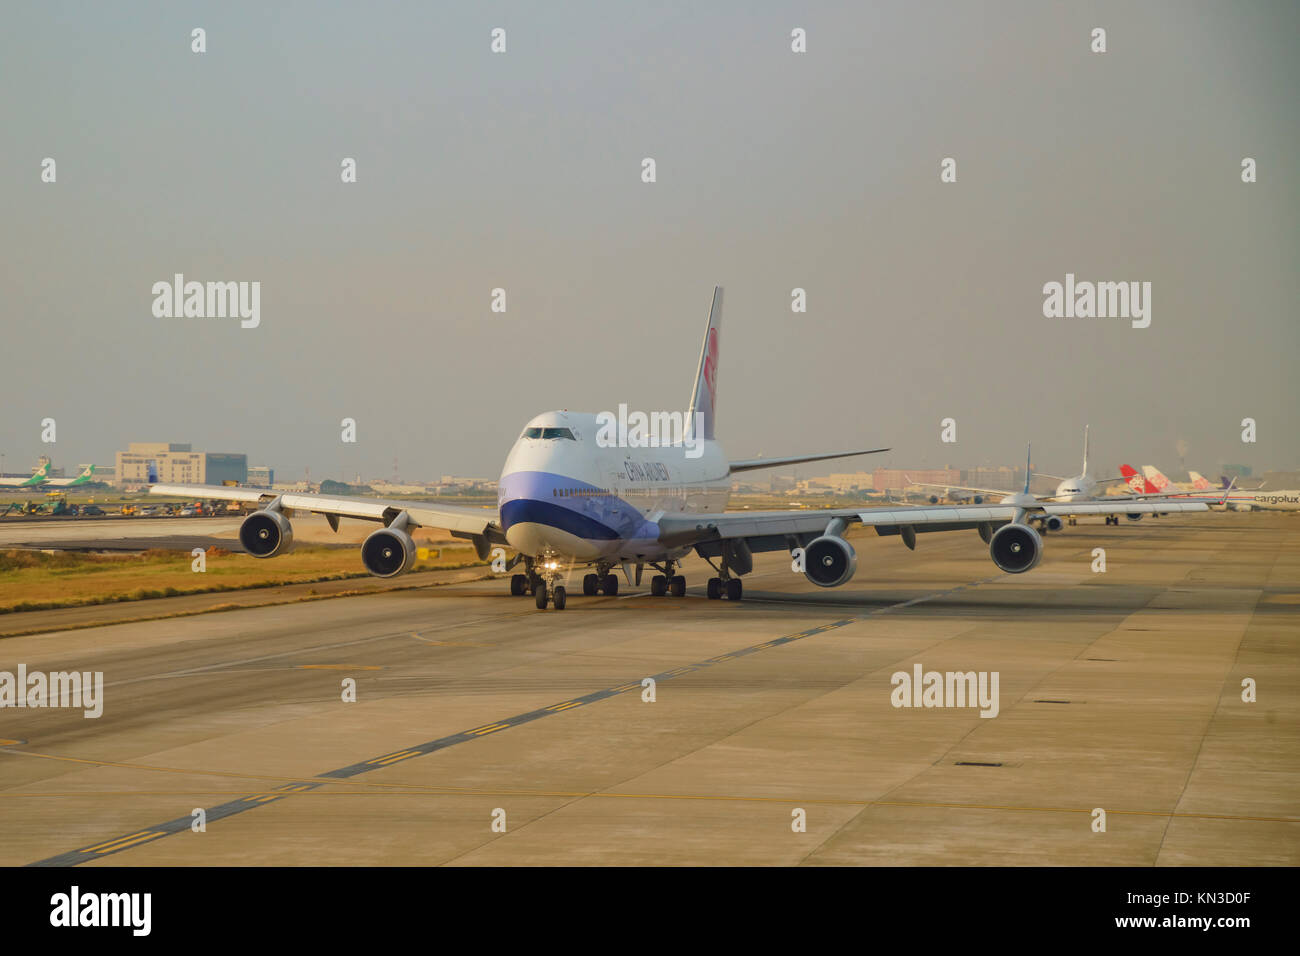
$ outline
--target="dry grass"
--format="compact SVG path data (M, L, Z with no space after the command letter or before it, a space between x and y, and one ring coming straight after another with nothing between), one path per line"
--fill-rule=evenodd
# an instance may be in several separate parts
M307 546L267 561L213 547L207 551L205 572L192 571L193 558L189 551L151 550L139 554L115 555L9 550L0 551L0 614L207 593L367 577L355 550ZM415 570L464 567L479 565L471 547L443 547L438 558L416 563Z

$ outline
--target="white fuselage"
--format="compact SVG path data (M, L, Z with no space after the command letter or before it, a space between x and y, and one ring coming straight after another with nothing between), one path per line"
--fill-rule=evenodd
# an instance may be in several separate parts
M1300 510L1300 489L1295 490L1256 490L1243 492L1233 491L1226 496L1224 507L1231 510L1266 510L1295 511ZM1203 501L1213 507L1225 498L1223 493L1209 492L1189 495L1180 495L1177 500Z
M508 454L500 478L498 496L500 522L510 546L526 556L551 556L568 561L613 563L660 560L679 557L689 549L666 550L659 542L658 519L667 514L724 512L732 487L728 463L717 441L701 440L692 446L638 447L602 446L597 437L600 431L595 414L561 411L544 413L531 420ZM538 428L558 437L527 437Z
M1090 474L1085 474L1065 479L1058 484L1054 497L1059 502L1079 502L1096 500L1097 484Z

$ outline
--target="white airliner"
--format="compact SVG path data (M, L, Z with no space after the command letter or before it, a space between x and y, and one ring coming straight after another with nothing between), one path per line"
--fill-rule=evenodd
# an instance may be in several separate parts
M51 465L46 461L32 476L25 478L0 478L0 487L8 487L17 488L34 487L50 481L48 474Z
M70 478L52 478L47 480L46 484L52 487L70 487L79 486L92 481L95 465L90 463L81 473L74 477Z
M1146 496L1132 495L1119 498L1106 496L1099 491L1102 485L1127 481L1121 476L1097 480L1091 475L1089 465L1089 426L1085 425L1082 469L1078 475L1072 477L1038 474L1034 475L1059 481L1054 494L1037 499L1065 504L1072 503L1105 501L1116 503ZM919 487L943 488L948 495L955 491L981 496L975 499L977 503L984 497L1008 496L1014 493L1005 490L919 483ZM1125 513L1131 520L1139 520L1144 513L1157 511L1153 508L1146 511L1121 511L1117 509L1105 511L1106 524L1119 523L1119 513ZM1056 513L1067 515L1070 524L1075 524L1075 515L1086 512L1064 510ZM1159 513L1166 513L1162 507Z
M500 476L497 510L342 496L285 493L226 486L152 485L152 493L262 503L242 524L239 538L247 553L268 558L286 551L292 544L292 512L322 513L336 530L341 516L384 523L361 546L361 562L371 574L387 578L410 570L417 552L409 531L415 527L440 528L472 541L481 560L502 544L516 551L507 568L524 567L511 578L511 594L533 593L537 608L566 606L565 576L572 567L591 567L583 582L583 594L617 594L618 580L612 570L621 567L628 584L639 584L645 566L655 570L650 594L683 596L687 584L679 565L692 550L717 570L707 583L708 598L742 598L741 577L753 570L753 551L790 551L813 584L832 588L850 581L856 569L856 553L843 534L853 522L873 526L879 536L897 535L912 549L918 532L972 529L988 544L995 565L1011 574L1027 571L1039 562L1044 545L1034 525L1060 526L1060 514L1150 513L1155 504L1125 501L1114 505L1045 503L1027 494L1011 494L1000 505L890 509L841 509L726 513L733 475L749 470L886 451L878 449L729 462L715 436L722 288L714 293L687 418L690 430L675 444L658 447L607 447L598 440L598 415L565 411L544 412L528 422L510 450ZM1160 511L1206 511L1204 502L1161 503Z

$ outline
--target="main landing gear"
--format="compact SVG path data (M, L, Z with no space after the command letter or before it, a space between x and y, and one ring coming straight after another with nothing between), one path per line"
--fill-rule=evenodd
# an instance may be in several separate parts
M706 588L707 598L715 600L720 599L724 596L730 601L741 601L744 589L740 578L725 578L715 577L708 580Z
M585 575L583 581L583 592L587 597L602 593L608 596L616 596L618 592L618 579L616 575L610 572L609 566L597 566L596 572Z
M722 561L719 568L719 576L711 578L707 581L706 592L707 598L711 600L718 600L725 596L729 601L741 601L743 594L743 586L740 577L732 577L726 563Z
M650 590L651 596L662 596L669 594L674 597L681 597L685 596L686 582L685 577L675 573L677 565L675 561L667 560L662 565L651 565L663 573L655 575L650 581Z

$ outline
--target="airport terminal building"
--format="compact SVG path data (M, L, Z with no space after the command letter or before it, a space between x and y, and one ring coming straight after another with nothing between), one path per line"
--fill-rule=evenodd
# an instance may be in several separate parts
M238 453L210 452L195 452L189 443L155 443L131 442L127 451L116 452L116 481L119 485L144 484L148 477L148 462L155 461L158 472L158 480L165 483L192 484L220 484L227 480L245 483L248 479L247 455Z

